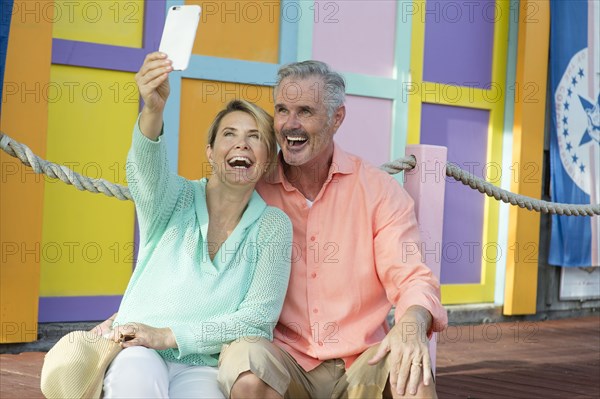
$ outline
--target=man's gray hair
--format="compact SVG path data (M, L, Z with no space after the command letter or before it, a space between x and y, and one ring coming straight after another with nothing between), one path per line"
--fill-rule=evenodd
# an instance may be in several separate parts
M310 77L319 77L323 80L323 85L319 85L318 90L322 90L324 103L327 108L328 116L330 119L338 108L344 104L345 100L345 81L341 74L334 71L324 62L312 60L288 64L283 66L279 69L277 81L275 88L275 94L279 91L281 82L287 78L295 78L304 79Z

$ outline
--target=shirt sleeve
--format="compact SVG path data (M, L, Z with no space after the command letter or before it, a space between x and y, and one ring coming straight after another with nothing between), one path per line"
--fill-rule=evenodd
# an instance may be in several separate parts
M425 264L421 255L420 246L420 235L414 210L414 202L408 193L395 180L391 179L388 189L377 210L374 243L376 264L378 275L384 286L388 300L396 306L395 313L395 322L399 320L409 307L416 305L422 306L431 313L433 320L428 335L433 331L441 331L447 324L447 313L440 301L440 286L439 281Z
M237 310L232 313L220 315L207 319L196 325L179 325L171 327L176 339L178 348L173 350L175 356L179 359L185 356L196 353L207 354L215 354L221 351L222 345L243 337L250 339L255 336L273 340L273 330L278 320L284 301L290 276L291 256L292 224L289 219L282 211L272 208L267 208L266 213L261 219L256 245L255 270L247 294Z
M169 171L166 146L160 136L155 142L143 135L139 127L139 116L133 131L132 145L128 154L126 168L128 185L136 207L142 242L147 242L154 232L163 231L174 209L179 196L187 181L181 177Z

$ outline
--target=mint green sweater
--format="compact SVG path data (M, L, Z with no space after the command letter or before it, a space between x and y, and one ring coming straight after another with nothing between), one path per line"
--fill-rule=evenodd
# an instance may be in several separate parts
M135 203L140 230L138 261L123 298L115 324L138 322L155 327L170 327L176 337L177 349L158 351L165 360L189 364L216 366L222 345L244 336L257 336L272 340L272 332L280 313L286 292L290 271L292 228L289 218L279 209L268 206L255 191L238 225L211 261L206 240L209 220L206 203L206 179L190 181L169 172L165 144L160 138L155 142L142 135L136 122L127 165L128 184Z

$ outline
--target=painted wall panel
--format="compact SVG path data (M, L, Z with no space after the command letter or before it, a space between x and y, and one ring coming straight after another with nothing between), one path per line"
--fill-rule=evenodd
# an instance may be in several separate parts
M41 296L109 295L122 294L130 277L132 265L134 214L133 203L77 190L61 182L47 179L45 189L41 251ZM106 71L84 68L55 65L51 67L51 85L48 91L49 111L47 156L49 160L69 166L77 172L90 177L97 177L124 184L126 155L131 142L131 134L138 110L137 90L131 73Z
M144 21L144 9L145 5L143 0L122 0L104 1L80 0L76 1L64 0L55 0L53 7L54 15L50 21L54 23L53 30L53 37L55 38L112 45L138 48L142 47L142 36ZM40 9L41 17L45 19L45 9Z
M380 99L357 96L347 96L346 111L346 118L335 136L336 142L340 144L344 150L360 156L377 166L390 160L391 121L393 104L391 100Z
M44 191L43 180L18 160L0 151L1 178L0 183L0 318L0 343L30 342L37 340L38 299L40 272L39 247L42 236L42 210ZM7 51L0 124L2 131L14 139L27 145L40 156L45 156L48 113L48 103L41 100L41 87L47 85L50 77L49 67L51 52L52 25L46 20L36 21L32 18L23 18L22 10L29 2L16 0L14 5ZM37 7L51 6L52 1L37 1Z
M447 178L444 206L444 226L442 250L441 283L446 284L456 284L479 283L481 278L482 249L493 257L492 248L483 248L482 243L484 208L484 196L469 187L465 186L451 178ZM480 177L487 173L486 155L489 115L489 111L424 103L422 108L421 143L448 146L448 162L454 163Z
M193 50L194 54L270 63L277 63L279 55L279 30L281 9L278 1L269 0L247 1L189 1L185 4L199 4L202 8L202 15Z
M39 301L39 323L54 322L67 322L94 321L105 320L118 311L122 296L118 295L112 296L108 295L96 296L89 296L63 296L41 297Z
M386 77L392 77L394 70L394 51L396 26L396 2L392 1L315 1L314 9L313 58L326 62L334 68L344 72L349 72Z
M492 63L494 32L494 24L497 6L494 0L456 1L429 0L425 4L425 40L424 53L423 80L428 81L489 89L492 75Z

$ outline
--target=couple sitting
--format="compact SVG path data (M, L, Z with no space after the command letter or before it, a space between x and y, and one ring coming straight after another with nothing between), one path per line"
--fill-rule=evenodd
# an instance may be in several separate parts
M402 253L403 243L419 241L412 199L392 177L335 146L333 136L345 118L343 78L322 62L310 61L286 65L279 71L275 94L274 119L258 106L241 100L232 101L217 115L210 129L206 152L214 171L208 180L190 181L169 172L165 143L161 140L164 108L169 94L168 76L173 67L164 54L151 53L135 77L145 104L134 130L128 161L128 181L136 207L140 229L139 259L117 314L95 328L99 334L132 335L109 367L104 380L104 397L248 398L436 397L426 336L445 327L448 318L439 300L439 283L418 255ZM392 305L396 305L395 326L389 329L385 319ZM277 159L277 143L282 151Z

